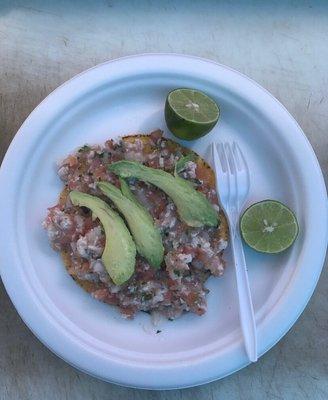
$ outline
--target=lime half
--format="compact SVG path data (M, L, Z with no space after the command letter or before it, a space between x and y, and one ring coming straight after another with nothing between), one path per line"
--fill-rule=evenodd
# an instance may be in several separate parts
M241 218L240 225L242 235L246 243L251 247L259 252L272 253L278 253L283 251L290 247L296 239L299 229L296 217L292 211L286 206L278 201L270 200L266 200L254 204L245 211Z
M212 99L202 92L194 89L180 88L182 89L176 89L170 92L167 97L165 107L165 117L168 128L176 137L186 140L194 140L206 134L213 129L219 118L219 107Z

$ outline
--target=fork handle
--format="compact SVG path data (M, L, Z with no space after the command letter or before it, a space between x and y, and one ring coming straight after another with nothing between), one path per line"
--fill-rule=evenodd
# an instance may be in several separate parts
M257 343L256 328L253 305L252 301L245 258L240 233L237 226L236 229L231 236L231 246L234 260L238 294L239 296L239 309L240 321L242 329L246 351L249 359L252 363L257 361Z

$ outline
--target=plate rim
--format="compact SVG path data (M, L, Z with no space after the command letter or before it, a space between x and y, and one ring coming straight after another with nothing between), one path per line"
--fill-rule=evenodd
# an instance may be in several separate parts
M17 142L24 131L33 115L48 101L50 97L59 92L62 88L93 70L100 69L104 66L115 63L138 58L147 58L165 57L182 58L199 61L212 64L222 69L227 70L239 76L262 91L267 95L283 110L290 121L294 123L296 128L303 136L310 152L312 153L312 160L317 165L313 165L316 169L317 177L321 183L321 190L323 198L325 202L324 210L325 214L325 220L327 220L327 197L325 185L321 169L311 144L302 130L295 120L282 104L268 91L253 80L233 69L213 61L199 57L172 53L146 53L123 57L105 62L81 72L65 82L53 91L35 108L24 122L11 143L3 160L0 172L0 182L5 182L8 177L6 177L6 168L10 160L9 156L14 150ZM65 357L46 341L39 332L37 332L23 316L21 306L17 306L14 300L16 287L10 283L10 274L7 274L5 268L1 266L1 274L6 290L20 315L26 324L39 339L43 343L62 359L79 369L89 374L108 381L126 386L154 389L163 389L194 386L212 381L223 377L237 371L249 363L243 363L237 368L228 372L227 374L217 377L213 377L207 380L202 378L199 382L194 378L195 382L185 385L151 386L147 383L140 385L129 384L121 380L110 380L98 375L92 373L89 369L85 369ZM322 240L322 253L320 263L321 267L311 290L309 290L309 294L295 319L293 319L289 327L272 343L268 347L262 354L268 350L277 342L281 339L294 324L306 306L315 288L321 272L325 255L325 248L327 247L328 229L326 225L324 240ZM0 260L4 260L1 250ZM0 205L4 202L0 199ZM3 215L3 211L0 211L0 215Z

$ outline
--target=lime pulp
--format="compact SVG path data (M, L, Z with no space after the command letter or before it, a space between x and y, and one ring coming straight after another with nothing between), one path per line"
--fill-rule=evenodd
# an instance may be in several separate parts
M250 206L243 214L241 218L240 225L241 233L243 238L248 245L259 252L270 253L278 253L283 251L290 247L294 242L298 234L299 229L297 220L293 212L286 206L279 201L271 200L264 200Z
M167 97L165 107L165 117L167 125L171 132L176 136L185 140L191 140L196 139L208 133L216 124L220 114L218 105L208 96L203 92L194 89L180 88L170 92Z

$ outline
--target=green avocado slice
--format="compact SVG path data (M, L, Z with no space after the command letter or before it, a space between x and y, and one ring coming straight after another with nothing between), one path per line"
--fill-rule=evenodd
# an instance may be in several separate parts
M159 268L163 262L164 250L160 233L154 223L153 219L147 210L139 203L130 190L129 187L123 184L122 191L128 194L127 196L123 195L121 191L112 184L105 182L98 182L98 186L103 193L108 196L118 209L123 215L129 227L136 244L137 250L149 263L153 268Z
M125 179L121 178L119 178L121 190L122 194L137 205L143 208L144 208L142 204L140 204L140 203L136 196L134 195Z
M184 179L178 176L174 176L162 170L147 167L138 162L132 161L118 161L109 166L110 171L123 178L129 178L133 177L150 183L156 186L165 192L174 202L177 208L178 213L182 221L186 223L188 226L195 227L209 226L216 227L219 222L218 214L211 204L203 194L194 189L191 183Z
M105 247L102 256L102 261L106 269L114 284L121 285L127 281L133 274L135 269L136 247L130 233L121 217L116 212L112 210L106 202L94 196L77 191L71 191L69 196L74 206L83 206L89 208L92 212L100 221L104 229L106 238Z

